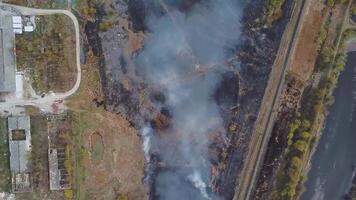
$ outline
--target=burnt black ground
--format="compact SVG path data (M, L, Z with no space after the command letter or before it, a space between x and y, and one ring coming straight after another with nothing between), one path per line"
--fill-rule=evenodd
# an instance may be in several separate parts
M224 117L226 128L232 120L239 125L239 129L228 134L230 143L227 148L228 155L225 170L221 171L216 183L217 192L227 199L232 199L236 185L237 178L240 172L245 158L251 132L261 103L268 78L284 28L290 16L292 0L287 1L284 16L271 27L263 28L263 7L267 0L251 0L245 7L242 28L242 33L240 45L233 49L238 58L240 71L239 76L225 76L220 85L224 87L217 90L215 97L221 109L221 113ZM89 44L94 50L94 54L100 58L100 72L105 99L105 108L110 111L122 115L127 119L138 129L146 122L151 120L146 116L147 108L139 107L139 99L140 93L146 93L148 102L152 101L152 94L157 88L153 88L141 78L137 70L128 57L125 57L120 49L123 45L126 32L119 25L104 33L100 31L98 25L106 13L102 7L98 6L98 15L95 22L90 22L85 26L85 30ZM166 11L154 0L113 0L112 5L123 17L131 20L133 31L143 31L149 33L145 21L147 15L164 15ZM168 5L172 8L183 12L188 10L200 0L182 0ZM131 90L127 90L120 81L125 78L129 79ZM227 109L238 104L238 112ZM244 88L242 97L238 95L239 88ZM164 100L164 96L157 95L158 100ZM117 33L124 35L121 39L116 37ZM117 51L112 48L113 44L117 45ZM116 58L117 62L107 62ZM236 86L235 90L231 87L224 86Z

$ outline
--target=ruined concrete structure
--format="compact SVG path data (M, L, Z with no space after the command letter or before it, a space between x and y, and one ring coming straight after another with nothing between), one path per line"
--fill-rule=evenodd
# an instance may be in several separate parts
M65 163L64 165L65 159L65 152L64 148L49 148L48 151L49 172L50 190L61 190L68 189L70 188L70 184L67 178L68 178L68 173L66 169L65 168Z

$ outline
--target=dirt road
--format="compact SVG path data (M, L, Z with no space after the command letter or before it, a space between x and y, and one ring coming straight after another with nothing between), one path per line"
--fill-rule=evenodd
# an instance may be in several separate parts
M239 182L233 200L243 200L250 199L251 194L253 191L257 177L266 149L277 114L277 110L279 103L279 97L283 88L285 77L288 71L291 59L295 49L297 37L298 37L305 15L311 0L305 0L301 1L295 1L294 9L290 20L282 37L280 46L269 79L268 83L255 126L251 139L249 150Z

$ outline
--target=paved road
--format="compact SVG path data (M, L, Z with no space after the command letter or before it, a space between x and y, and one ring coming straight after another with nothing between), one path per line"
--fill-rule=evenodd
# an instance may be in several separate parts
M7 4L0 2L0 9L6 9L11 8L16 11L21 13L23 15L46 15L63 14L69 17L73 22L75 28L76 46L76 58L77 78L75 84L72 89L64 93L58 93L47 95L43 98L37 95L33 95L32 99L10 99L12 100L5 103L0 103L0 108L10 108L15 106L19 106L32 105L40 108L44 111L49 112L53 111L51 106L56 100L65 99L74 94L79 88L81 80L80 52L81 51L80 44L80 36L79 23L77 19L73 13L67 10L51 9L37 9Z
M265 93L261 106L255 128L252 134L249 150L239 182L234 198L234 200L245 200L250 199L254 189L258 177L258 173L263 163L264 156L277 114L276 110L278 109L279 104L279 100L284 84L285 77L290 65L291 59L295 49L296 43L304 18L306 12L311 0L304 0L302 1L296 1L293 14L282 37L280 46L272 70Z

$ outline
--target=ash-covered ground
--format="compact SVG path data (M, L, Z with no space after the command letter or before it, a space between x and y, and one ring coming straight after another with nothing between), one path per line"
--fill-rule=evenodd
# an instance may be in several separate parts
M267 0L252 0L247 3L241 0L207 1L193 0L113 0L97 6L97 21L86 24L85 31L90 45L96 56L100 57L101 79L105 96L104 103L106 109L121 115L128 119L134 127L140 130L147 163L145 183L151 199L232 199L245 156L252 128L255 121L271 67L290 11L271 27L264 26L263 7ZM99 29L101 21L109 15L108 10L115 11L114 17L118 19L111 28L104 32Z

